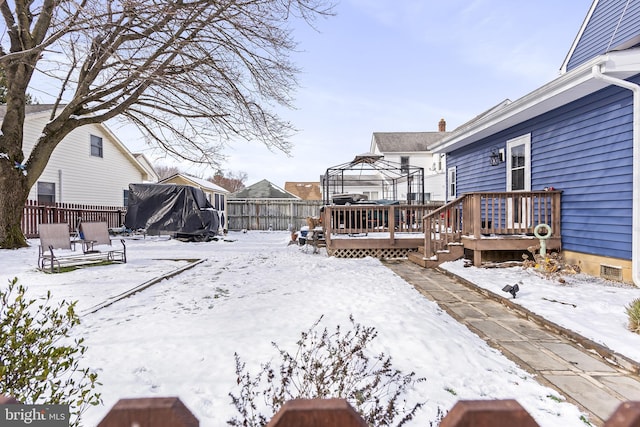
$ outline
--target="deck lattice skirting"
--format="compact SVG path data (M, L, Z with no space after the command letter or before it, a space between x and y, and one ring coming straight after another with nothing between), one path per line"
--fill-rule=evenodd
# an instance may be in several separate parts
M355 248L357 249L349 248L344 249L327 249L328 255L338 258L357 258L372 257L382 259L408 259L408 252L413 252L416 250L407 248Z

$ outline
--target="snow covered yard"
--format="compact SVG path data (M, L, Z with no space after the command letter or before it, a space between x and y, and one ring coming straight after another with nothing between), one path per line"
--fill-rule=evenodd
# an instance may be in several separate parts
M237 352L252 372L277 355L271 343L292 350L301 333L323 315L322 327L348 326L350 313L358 323L376 328L378 335L370 350L391 355L395 367L427 379L408 395L409 402L427 402L412 425L424 426L434 419L438 406L447 412L459 399L517 399L541 426L584 426L579 409L559 400L556 392L537 383L534 378L479 339L375 259L336 259L288 245L288 232L230 233L231 242L186 243L160 239L128 240L128 264L94 267L61 274L46 274L36 270L37 239L30 248L2 252L0 281L16 277L36 296L50 290L55 298L77 299L80 312L151 279L186 265L188 259L207 259L195 267L94 313L84 313L77 334L85 337L89 350L84 363L98 371L105 406L90 409L84 416L84 425L96 425L120 397L178 396L205 427L221 426L236 413L227 394L237 391L233 355ZM614 287L579 281L565 285L549 283L520 268L488 271L471 268L452 263L447 268L461 271L471 281L498 283L494 275L503 273L505 282L524 281L516 302L537 301L530 310L547 310L540 314L562 318L570 311L572 322L587 328L604 326L602 336L624 333L624 305L640 294L639 289ZM572 306L541 300L541 296L582 306L590 299L598 306L576 310ZM621 339L633 349L632 336ZM589 330L580 332L593 339L596 333Z

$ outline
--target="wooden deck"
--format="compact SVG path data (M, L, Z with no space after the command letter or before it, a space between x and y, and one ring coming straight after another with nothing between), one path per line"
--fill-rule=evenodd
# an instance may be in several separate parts
M408 252L415 251L424 244L424 232L422 219L425 215L442 206L442 204L408 205L384 205L363 204L346 206L333 205L324 207L322 217L327 251L330 256L353 258L368 256L380 258L406 258Z
M561 191L540 191L536 192L497 192L469 193L443 206L431 205L374 205L324 206L322 216L328 255L353 258L367 256L382 258L409 258L424 266L434 266L444 261L462 257L466 253L472 253L474 265L480 265L486 252L526 251L529 247L538 247L540 240L535 237L535 232L543 236L550 232L546 242L547 250L561 250L560 227ZM551 229L544 227L539 224L547 224Z

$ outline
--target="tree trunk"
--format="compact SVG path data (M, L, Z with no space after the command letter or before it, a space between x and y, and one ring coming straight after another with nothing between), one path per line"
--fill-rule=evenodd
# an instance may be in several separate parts
M15 168L13 162L2 157L0 160L0 248L5 249L13 249L27 246L27 242L21 227L21 221L24 207L29 195L29 187L27 183L27 179L19 169Z

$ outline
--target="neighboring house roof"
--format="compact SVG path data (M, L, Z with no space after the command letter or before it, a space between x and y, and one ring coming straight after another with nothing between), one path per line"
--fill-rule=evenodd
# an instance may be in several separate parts
M269 181L264 179L235 193L232 193L228 198L237 199L300 199L297 196L277 186Z
M379 152L387 153L398 152L403 153L428 151L430 146L438 142L451 132L373 132L371 149L372 153L377 145Z
M153 170L153 173L139 161L136 157L122 142L104 123L97 123L94 125L102 127L103 131L107 134L117 148L124 156L128 160L139 170L142 172L146 180L151 181L158 177ZM31 105L26 105L25 112L26 113L25 124L28 125L28 116L45 116L50 114L55 105L51 104L33 104ZM2 105L0 108L0 120L2 120L6 113L6 105ZM64 105L60 105L57 107L64 107Z
M159 181L159 183L171 183L177 179L181 179L185 181L189 182L194 186L198 187L202 189L207 190L214 192L228 194L229 191L218 185L207 180L182 173L177 173Z
M430 148L436 152L448 152L471 144L485 137L489 136L576 100L609 86L611 84L599 77L600 72L621 79L625 79L640 73L640 48L614 52L599 56L560 76L549 83L513 102L505 104L500 108L494 108L458 128Z
M319 182L285 182L285 190L291 193L304 200L322 200L322 194Z
M54 106L53 104L29 104L25 106L25 112L28 116L28 114L33 114L43 112L48 112L50 113ZM0 105L0 119L3 119L6 113L6 105ZM64 105L60 105L59 107L64 107Z

